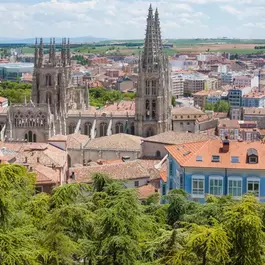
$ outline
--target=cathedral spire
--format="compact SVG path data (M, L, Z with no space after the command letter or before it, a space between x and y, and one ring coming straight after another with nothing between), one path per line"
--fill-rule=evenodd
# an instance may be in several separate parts
M157 41L158 51L160 51L161 53L162 49L162 41L161 36L160 23L158 10L156 7L155 16L155 33Z
M66 64L66 40L64 37L62 40L61 56L61 61L63 66L67 65Z
M153 13L152 5L150 4L147 20L147 23L145 41L143 54L142 61L142 68L151 72L154 67L155 62L157 61L157 53L158 55L157 48L157 40L155 27L155 23Z
M53 59L52 61L52 47L53 49L52 45L53 47L52 38L50 38L50 42L49 51L49 63L52 63Z
M71 65L71 55L70 44L70 40L68 37L67 50L67 61L68 65Z
M36 37L35 42L35 49L34 64L35 69L38 65L38 51L39 53L38 48L38 41Z
M55 38L53 38L52 51L52 62L55 67L56 64L56 51L55 42Z
M43 55L44 57L43 48L43 40L41 37L40 39L39 54L38 63L39 67L42 67L43 63Z

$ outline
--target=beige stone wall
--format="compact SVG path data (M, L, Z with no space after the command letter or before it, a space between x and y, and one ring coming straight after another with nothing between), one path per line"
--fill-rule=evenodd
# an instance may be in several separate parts
M142 146L142 156L145 157L155 157L157 156L157 152L159 151L161 155L161 157L164 157L167 153L166 148L165 150L164 144L160 143L155 143L151 142L143 141Z
M126 151L106 150L95 150L97 149L92 150L84 149L83 151L81 150L75 149L77 150L70 149L72 150L68 150L68 154L70 157L71 162L71 166L76 165L74 164L79 164L83 165L84 159L86 162L90 160L94 162L98 160L98 159L111 160L119 159L123 157L124 156L129 156L131 161L137 159L141 157L141 155L140 151Z
M178 121L180 120L174 120L173 123L173 131L178 132L188 132L186 131L194 133L196 129L195 122L195 120L184 120Z

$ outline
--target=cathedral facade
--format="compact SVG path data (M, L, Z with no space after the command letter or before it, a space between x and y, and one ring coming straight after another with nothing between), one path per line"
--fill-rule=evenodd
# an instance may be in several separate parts
M56 54L55 40L51 38L48 56L44 55L43 40L36 41L32 93L31 100L22 104L10 104L6 114L0 115L1 131L1 139L7 141L45 142L51 137L57 134L65 135L75 133L81 133L93 138L119 133L127 133L145 137L161 133L172 129L171 114L171 83L168 56L163 52L158 11L154 15L151 5L148 14L144 49L139 58L138 86L135 101L123 101L112 104L99 109L89 105L89 92L87 87L74 87L71 83L71 63L70 42L63 38L60 55Z

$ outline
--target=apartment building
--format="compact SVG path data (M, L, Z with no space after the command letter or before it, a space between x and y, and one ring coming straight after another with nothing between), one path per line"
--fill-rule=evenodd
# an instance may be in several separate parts
M245 107L259 107L264 108L265 106L265 94L262 92L255 91L251 91L251 92L247 94L242 97L242 106Z
M183 96L184 92L184 79L182 74L174 73L173 71L172 76L172 95L177 98L181 96Z

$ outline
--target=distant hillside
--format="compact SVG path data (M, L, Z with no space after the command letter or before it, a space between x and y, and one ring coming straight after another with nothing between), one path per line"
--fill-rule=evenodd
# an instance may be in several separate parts
M19 43L30 44L34 44L35 42L35 38L28 38L24 39L14 38L10 38L0 37L0 43L7 43L12 44ZM89 43L94 42L105 41L108 39L104 38L99 38L91 36L87 36L83 37L74 37L69 39L71 39L71 43ZM45 44L50 42L50 38L43 38ZM62 38L55 38L57 43L61 42Z

